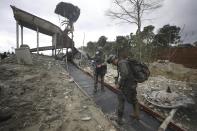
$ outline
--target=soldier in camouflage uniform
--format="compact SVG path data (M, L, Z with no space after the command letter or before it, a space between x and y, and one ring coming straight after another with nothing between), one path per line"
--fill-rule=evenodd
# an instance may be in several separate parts
M93 59L95 62L94 77L94 93L98 92L97 91L98 85L98 79L99 75L101 79L101 90L104 91L104 77L106 73L107 67L106 63L105 62L105 56L102 50L102 47L98 47L98 48Z
M121 58L119 58L113 55L112 55L108 58L107 62L117 66L117 69L120 76L118 83L116 83L116 88L120 89L120 91L118 94L118 104L117 115L118 117L117 122L118 124L122 124L122 119L124 110L124 106L125 100L132 104L134 109L133 114L130 115L134 117L134 118L139 119L139 106L137 98L137 90L136 92L137 83L134 79L134 76L127 60L127 57L125 56Z

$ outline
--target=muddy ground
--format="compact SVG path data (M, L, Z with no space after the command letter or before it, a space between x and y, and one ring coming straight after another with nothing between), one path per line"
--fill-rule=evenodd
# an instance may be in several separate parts
M154 90L166 90L168 86L169 87L170 87L173 92L177 92L182 95L186 95L188 98L192 98L195 104L188 104L187 107L180 107L176 113L174 118L173 121L175 123L186 130L191 131L196 131L197 127L196 123L197 123L197 92L197 69L193 69L187 68L181 65L168 62L166 63L161 63L155 62L151 64L150 63L149 68L151 72L151 76L146 82L138 84L138 89L137 87L138 94L138 98L140 102L141 103L158 113L165 118L165 116L166 118L171 110L171 109L162 108L155 106L151 104L144 98L144 93L145 95L146 91L151 89ZM118 75L117 74L116 67L109 65L108 66L108 71L105 77L105 82L113 86L114 86L114 77ZM93 73L92 68L85 66L82 65L82 68L86 71L90 73Z
M72 79L62 66L65 66L63 62L57 61L50 57L37 55L33 54L33 65L20 65L16 63L15 56L12 56L0 62L0 118L3 116L7 116L7 120L0 120L0 131L13 131L17 130L26 131L105 131L116 131L112 125L104 115L99 108L97 108L93 101L88 97L81 92Z

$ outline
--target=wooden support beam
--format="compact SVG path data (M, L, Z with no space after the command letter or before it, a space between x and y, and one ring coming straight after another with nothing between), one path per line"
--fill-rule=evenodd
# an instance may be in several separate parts
M23 26L21 24L21 45L23 45Z
M52 56L54 56L54 48L52 51Z
M68 48L66 48L66 69L68 72Z
M40 51L50 50L54 50L56 48L53 46L46 46L44 47L39 47L38 51L39 50ZM37 48L34 48L30 49L30 52L36 52L37 51Z
M55 48L57 41L57 34L53 34L52 39L52 46L54 46ZM56 55L55 54L54 55L55 51L53 48L52 52L52 56Z
M57 54L56 51L57 51L56 48L57 48L55 44L55 58Z
M74 56L73 57L74 52L74 44L73 40L74 36L73 31L71 32L72 42L71 40L72 44L72 59Z
M37 54L39 54L39 28L37 26Z
M163 122L160 126L158 130L159 131L165 131L168 126L168 125L171 121L177 110L177 108L173 109L172 109L170 113L169 114L169 115Z
M16 23L16 48L19 48L19 25L17 20Z

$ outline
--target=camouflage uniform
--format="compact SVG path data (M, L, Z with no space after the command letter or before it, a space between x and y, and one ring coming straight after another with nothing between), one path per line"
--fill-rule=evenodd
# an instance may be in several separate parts
M95 64L94 79L94 92L98 91L97 90L98 84L98 78L100 75L101 79L101 89L104 90L104 76L106 72L106 71L105 56L102 51L97 51L97 53L96 53L94 58ZM102 65L101 67L97 67L98 65Z
M134 79L134 77L132 71L130 70L128 61L125 59L118 61L118 71L120 75L120 79L118 84L119 84L121 92L118 95L118 110L117 114L119 119L122 119L124 110L124 105L125 99L129 103L133 104L134 110L135 112L135 106L137 105L138 101L136 95L137 95L136 86L137 88L137 83Z

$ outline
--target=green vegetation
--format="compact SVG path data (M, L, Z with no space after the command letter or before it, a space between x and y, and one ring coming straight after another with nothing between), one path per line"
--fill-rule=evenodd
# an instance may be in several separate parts
M106 55L113 54L119 55L119 52L126 49L129 53L130 57L133 57L140 60L140 56L142 61L149 62L153 60L155 58L151 55L158 49L156 48L163 48L170 47L172 43L173 44L177 44L180 40L180 27L176 26L172 26L168 24L169 25L164 25L162 28L161 27L155 35L154 30L155 27L152 25L147 26L143 28L139 35L134 34L130 32L130 35L124 36L117 36L115 41L107 41L107 37L106 36L102 36L99 38L97 42L88 42L86 47L83 49L91 55L94 55L96 48L99 46L103 47L103 49ZM140 40L139 37L138 37L140 34ZM140 41L140 44L137 43Z

